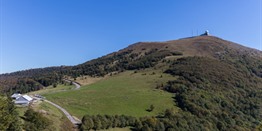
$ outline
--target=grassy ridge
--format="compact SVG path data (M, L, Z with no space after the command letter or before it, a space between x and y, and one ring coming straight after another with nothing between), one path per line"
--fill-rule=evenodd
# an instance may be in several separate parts
M172 94L159 90L154 89L157 84L165 83L169 80L175 79L170 75L159 73L162 71L156 71L147 70L136 73L134 71L130 71L124 72L100 81L91 85L84 86L79 90L74 90L66 92L61 92L53 94L45 94L46 98L60 105L66 109L71 113L76 116L80 118L84 115L87 114L93 115L98 114L104 114L113 115L117 114L121 115L122 114L140 117L138 116L156 115L163 112L165 109L174 107L174 103L172 99ZM155 109L151 112L146 111L151 105L155 105Z

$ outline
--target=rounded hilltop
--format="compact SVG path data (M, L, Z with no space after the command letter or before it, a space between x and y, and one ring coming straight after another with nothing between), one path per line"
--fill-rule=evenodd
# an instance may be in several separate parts
M262 58L262 52L256 49L251 48L229 41L223 39L215 36L211 36L209 32L205 30L205 33L199 36L184 38L182 38L177 40L173 40L161 42L139 42L131 45L126 48L123 49L115 53L119 53L128 51L132 53L145 54L143 53L148 52L152 50L156 50L160 51L167 50L173 52L180 52L187 56L216 56L217 54L230 53L234 54L235 55L247 55L249 56Z

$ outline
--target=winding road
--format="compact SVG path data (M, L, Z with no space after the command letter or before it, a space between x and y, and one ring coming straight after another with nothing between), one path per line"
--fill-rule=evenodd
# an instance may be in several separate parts
M81 124L81 121L75 120L73 116L68 113L65 109L58 105L50 101L46 100L43 100L46 102L51 104L61 110L66 116L74 125L78 125Z
M76 88L73 89L80 89L81 85L73 81L67 79L63 79L64 81L69 83L72 82L73 86L74 84Z
M65 110L65 109L58 105L48 100L43 100L48 103L49 103L57 108L62 111L71 122L72 123L77 126L82 123L81 122L81 121L74 119L74 117L73 116L69 114L69 112ZM76 88L73 89L80 89L81 85L75 82L68 80L65 79L63 80L70 83L71 81L75 86Z

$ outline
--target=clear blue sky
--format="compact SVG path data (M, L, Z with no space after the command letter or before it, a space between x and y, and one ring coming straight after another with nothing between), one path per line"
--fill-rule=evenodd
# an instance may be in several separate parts
M131 44L140 41L160 41L171 40L191 36L193 29L194 35L199 34L208 29L212 35L213 35L257 49L262 50L261 41L261 17L262 7L261 0L163 0L1 0L1 38L0 55L1 53L0 73L11 72L26 69L51 66L68 65L74 65L79 64L91 59L99 57L126 47Z

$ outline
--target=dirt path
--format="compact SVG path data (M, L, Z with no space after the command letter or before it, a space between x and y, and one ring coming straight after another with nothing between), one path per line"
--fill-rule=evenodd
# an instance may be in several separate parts
M74 125L78 125L81 124L81 121L75 120L73 116L68 113L65 109L58 105L50 101L46 100L43 100L46 102L51 104L61 110L66 116Z
M81 85L73 81L67 79L63 79L64 81L69 83L72 82L73 86L74 84L76 88L74 89L80 89Z
M65 110L65 109L58 105L48 100L43 100L48 103L49 103L54 106L56 107L63 112L66 116L73 124L77 126L77 125L81 124L81 121L79 120L74 119L74 117L73 116L69 114L70 113ZM69 82L69 83L72 82L75 86L76 88L73 89L77 90L75 89L80 89L81 86L77 83L69 80L64 79L64 81Z

